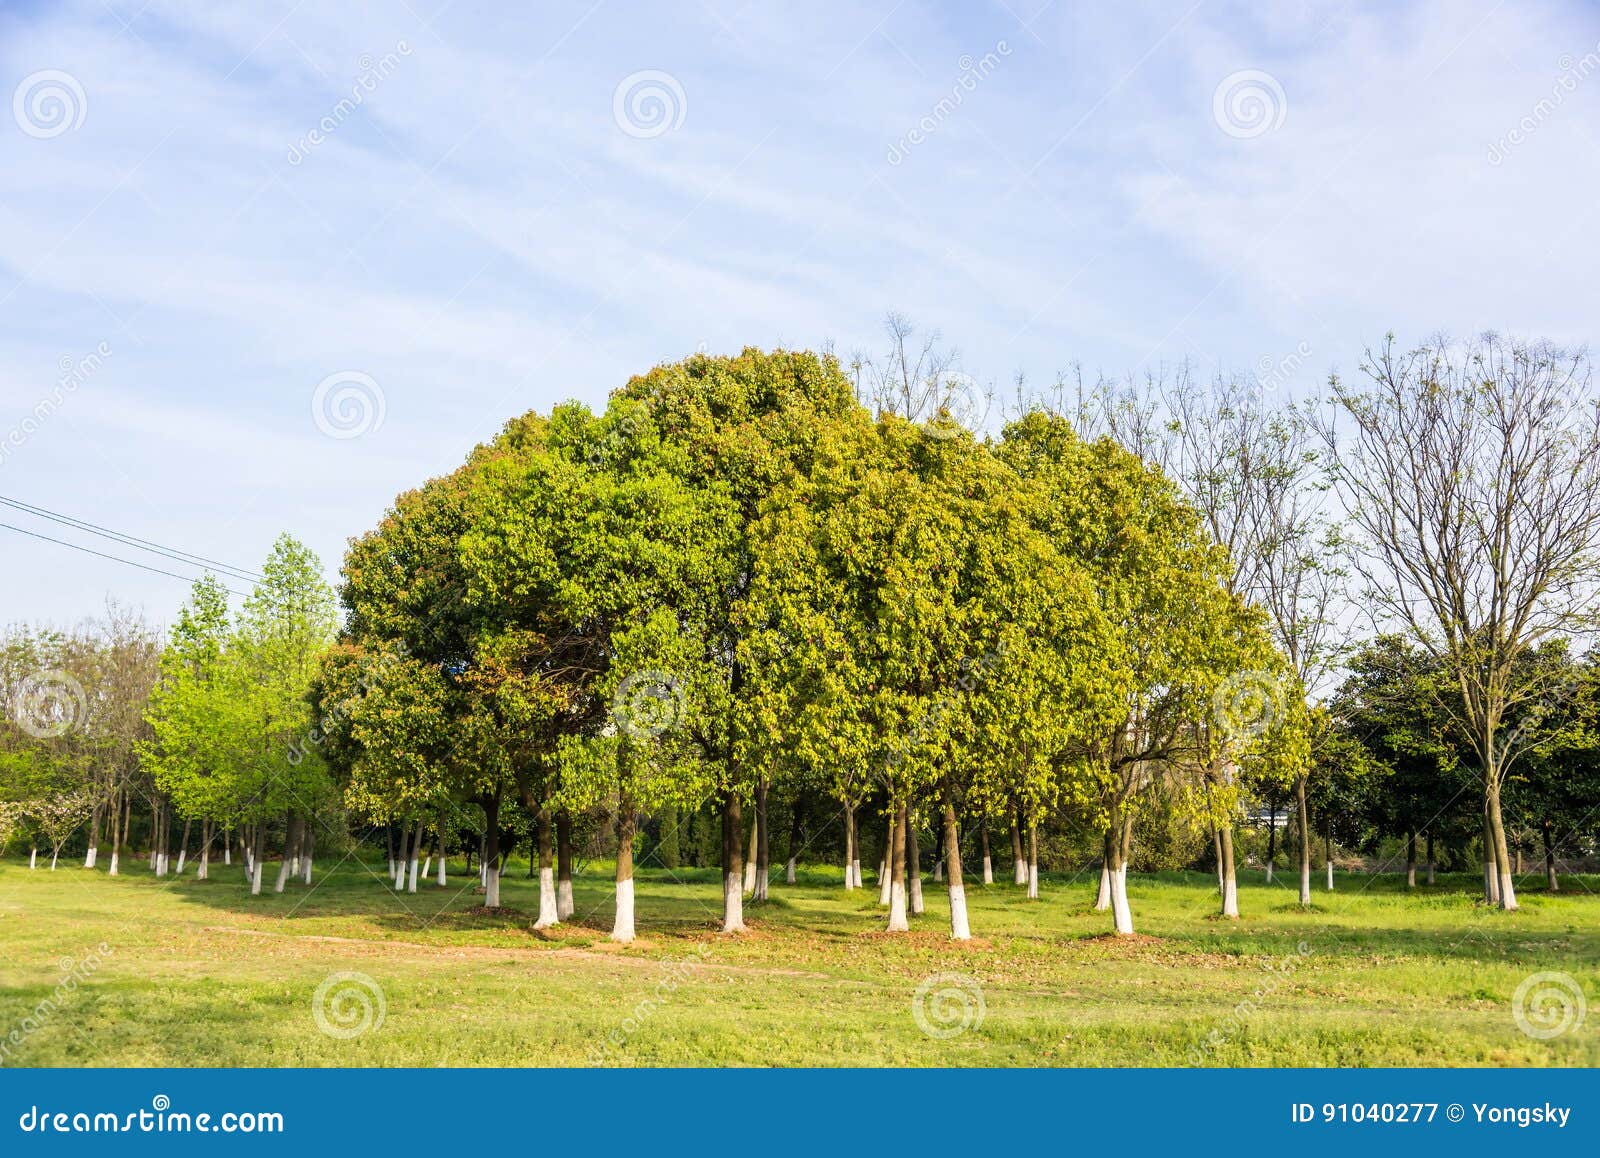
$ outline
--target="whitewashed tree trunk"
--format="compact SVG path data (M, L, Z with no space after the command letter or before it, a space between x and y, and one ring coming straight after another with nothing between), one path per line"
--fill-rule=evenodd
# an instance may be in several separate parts
M1235 918L1239 916L1236 879L1230 876L1224 882L1222 914L1224 918Z
M1038 867L1036 862L1029 862L1027 869L1027 890L1026 895L1028 899L1038 899L1039 895L1038 878Z
M275 879L274 890L275 895L283 893L290 874L290 854L286 849L281 859L279 869Z
M260 860L256 860L251 875L251 895L255 896L260 894L262 886L263 864Z
M1310 869L1308 865L1302 863L1300 871L1299 894L1299 902L1302 906L1311 904L1311 896Z
M1119 865L1112 874L1111 884L1113 917L1115 933L1120 936L1131 936L1135 932L1126 887L1126 865Z
M935 882L942 882L944 878L944 867L942 858L936 858L934 863L933 878Z
M746 928L742 914L742 903L743 897L740 877L734 873L726 873L724 877L724 912L722 933L742 932Z
M920 874L908 874L908 885L909 907L911 915L920 915L925 912L925 908Z
M864 888L863 877L860 860L858 856L852 863L852 869L855 888Z
M56 871L59 852L53 850L51 860L50 871Z
M496 866L484 869L485 889L485 907L493 909L500 907L500 869Z
M881 865L879 870L880 892L878 904L883 907L889 905L891 900L891 878L885 866Z
M960 882L952 881L948 888L951 919L951 934L953 940L961 941L971 939L964 888Z
M1431 886L1435 885L1435 861L1429 860L1426 867L1426 881L1427 885Z
M1025 885L1027 882L1027 863L1025 859L1019 857L1015 860L1014 869L1014 883L1018 885Z
M90 845L86 853L84 867L91 869L96 868L98 850L97 846Z
M1334 889L1334 868L1333 863L1330 859L1326 866L1327 888L1330 892Z
M1273 883L1274 870L1274 866L1272 862L1268 861L1265 866L1265 883L1269 884Z
M35 845L30 852L30 871L36 870L37 854L37 848Z
M419 877L421 848L424 832L423 825L419 822L416 826L414 836L409 853L409 875L407 889L409 893L416 893Z
M982 883L985 885L992 885L994 880L993 875L993 868L991 856L986 854L982 858Z
M231 838L225 841L223 850L224 854L224 867L231 867Z
M844 865L844 889L847 891L853 891L856 886L854 865L847 847Z
M744 893L755 896L757 879L756 871L757 867L753 856L746 860L744 867L743 888Z
M616 915L611 940L625 943L635 940L634 913L634 880L631 878L616 882Z
M1099 884L1094 910L1102 912L1111 909L1111 870L1107 862L1103 859L1100 873Z
M436 882L438 886L443 887L447 886L447 858L441 850L437 870L437 878Z
M790 856L786 862L785 877L785 884L796 884L797 876L797 867L795 857Z
M187 851L185 847L180 849L174 875L181 877L184 871Z
M891 881L889 905L890 911L887 932L909 932L906 889L903 881Z
M422 879L428 879L431 875L433 856L429 854L424 861L421 873Z
M209 842L202 847L196 871L196 880L204 880L208 879L209 859Z
M555 880L555 872L553 867L539 867L539 913L533 928L540 929L552 927L559 922Z
M114 876L118 875L119 863L119 851L114 847L111 857L108 870L108 875Z

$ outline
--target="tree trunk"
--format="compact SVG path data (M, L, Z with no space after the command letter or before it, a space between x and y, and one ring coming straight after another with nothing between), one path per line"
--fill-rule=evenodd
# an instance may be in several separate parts
M1276 820L1277 814L1276 804L1274 800L1269 806L1269 842L1265 864L1265 883L1272 884L1275 864L1277 828Z
M858 886L857 877L859 861L859 851L857 847L856 805L847 802L845 808L845 869L844 886L846 892L853 891Z
M1325 859L1328 891L1334 891L1334 869L1332 853L1331 830L1331 815L1327 820L1325 826Z
M987 827L987 818L981 822L979 827L982 877L982 884L986 886L993 884L993 871Z
M484 804L487 822L481 863L485 893L484 908L496 909L501 906L500 892L501 860L499 817L501 803L499 792L495 792Z
M1025 885L1027 880L1027 872L1022 843L1020 822L1017 814L1013 812L1010 823L1010 832L1014 866L1014 884Z
M1516 900L1514 883L1502 815L1499 784L1495 782L1488 795L1488 813L1490 829L1493 839L1494 855L1498 870L1498 904L1502 911L1514 911L1519 907Z
M224 827L224 834L223 851L224 855L224 867L231 867L231 828Z
M907 808L902 804L897 811L891 811L892 824L889 854L888 876L890 884L888 932L909 932L907 913L907 894L905 865Z
M922 889L920 862L920 844L917 829L908 810L906 818L907 828L905 841L906 857L906 873L910 915L922 915L925 911Z
M725 793L722 805L723 831L723 845L722 864L724 884L724 909L722 933L743 932L746 927L743 919L742 896L743 858L741 844L742 814L737 792L731 790Z
M1303 906L1311 905L1311 839L1307 798L1307 779L1303 776L1297 779L1295 789L1297 838L1299 866L1299 903Z
M1226 919L1238 919L1239 915L1237 892L1237 882L1232 825L1223 825L1218 828L1219 843L1222 859L1222 904L1221 915Z
M275 880L274 891L276 895L284 892L286 882L291 872L291 859L293 855L293 847L296 841L298 820L293 813L287 813L286 818L286 826L279 871Z
M749 837L743 849L744 854L742 883L743 893L749 895L754 899L758 851L757 847L759 832L759 807L753 809L749 832Z
M632 846L635 833L635 817L632 802L624 797L619 806L618 827L618 849L616 859L616 911L611 940L625 943L635 939L634 905L633 852Z
M1037 847L1037 827L1036 823L1029 821L1028 831L1027 899L1035 899L1039 898Z
M575 911L572 876L572 822L569 814L564 811L556 817L557 845L557 919L565 920L573 916Z
M387 853L387 874L391 881L396 877L396 856L394 826L391 822L385 824L386 847Z
M1109 911L1111 904L1111 884L1112 870L1110 860L1103 855L1094 910L1100 912Z
M1541 831L1548 892L1559 892L1559 886L1552 837L1552 823L1548 818L1543 821Z
M180 876L183 874L186 862L187 852L192 823L192 818L186 818L182 833L178 854L178 858L174 875Z
M252 827L252 848L250 862L251 895L256 896L260 894L262 885L264 845L263 830L264 826L257 821Z
M442 809L437 822L438 842L437 848L438 854L438 859L436 883L439 887L445 887L447 883L447 821L445 813Z
M537 857L539 881L539 910L534 929L552 928L559 921L556 891L551 817L548 808L540 808L537 820Z
M971 937L964 891L963 872L960 856L959 841L955 808L947 793L943 809L943 861L946 871L952 940L965 941Z
M126 796L124 791L121 801L115 792L112 798L110 837L112 846L112 852L108 873L113 876L119 874L120 851L127 838L127 830L126 817L123 806Z
M1408 890L1416 888L1417 843L1415 831L1409 831L1407 837L1406 886Z
M793 803L785 875L785 884L795 884L797 877L797 862L804 840L804 824L803 797L797 796Z
M32 845L30 853L30 871L36 870L37 854L38 849L36 845Z
M1435 871L1436 865L1434 851L1434 837L1431 829L1427 832L1426 845L1426 883L1430 886L1435 885Z
M1225 892L1225 882L1221 830L1220 826L1213 824L1213 848L1215 872L1217 879L1219 896Z
M96 867L99 839L104 817L105 802L101 801L95 805L92 813L85 859L84 868L92 869Z
M896 823L896 814L891 806L888 815L884 851L879 874L879 885L880 891L879 904L882 908L890 905L892 897L892 878L893 872L892 863L894 854Z
M408 861L408 871L407 892L416 894L420 873L421 847L423 843L425 831L424 822L419 819L415 823Z
M313 881L313 858L315 846L315 836L314 817L308 817L302 824L302 880L305 885L310 886Z
M1105 839L1104 862L1109 865L1110 906L1113 913L1114 931L1117 936L1131 936L1135 932L1126 891L1126 867L1123 850L1122 827L1117 813L1114 809Z
M770 830L768 812L768 782L763 778L757 783L756 798L756 872L752 896L757 903L764 903L768 898L770 875Z

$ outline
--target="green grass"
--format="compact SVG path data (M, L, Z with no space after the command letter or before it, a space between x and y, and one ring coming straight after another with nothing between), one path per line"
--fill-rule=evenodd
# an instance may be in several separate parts
M1564 972L1600 1003L1600 880L1569 878L1556 896L1528 887L1518 914L1491 912L1474 902L1475 879L1451 878L1407 896L1396 877L1346 876L1302 912L1290 890L1252 875L1241 886L1242 921L1216 920L1215 882L1199 874L1129 878L1139 939L1108 939L1109 916L1091 912L1091 880L1046 875L1037 903L1009 884L968 888L975 943L950 944L943 887L927 883L927 912L906 936L885 935L875 889L844 894L838 872L803 872L800 885L773 884L773 902L749 909L749 935L716 935L720 888L716 872L640 871L637 944L608 945L611 905L605 865L591 866L577 886L578 920L548 934L531 930L537 888L515 870L504 883L505 910L488 915L455 864L451 885L395 897L377 870L351 862L281 896L248 897L241 869L214 867L213 881L156 881L141 864L118 879L72 867L49 873L7 861L0 870L0 1065L33 1065L795 1065L1562 1065L1600 1065L1600 1014L1546 1042L1521 1033L1513 1016L1513 991L1533 972ZM382 990L382 1025L348 1040L323 1033L313 1012L318 985L341 970L365 974ZM935 1024L984 1004L982 1022L946 1038L924 1034L912 1012L918 985L933 974L959 974L962 997L930 1004ZM68 969L104 943L108 948L71 989L56 989Z

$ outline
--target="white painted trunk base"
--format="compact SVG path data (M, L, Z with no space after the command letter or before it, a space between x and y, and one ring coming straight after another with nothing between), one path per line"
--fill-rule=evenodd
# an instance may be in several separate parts
M1499 878L1500 882L1500 900L1499 905L1502 910L1509 911L1518 909L1512 875L1505 873L1501 873Z
M231 866L231 844L226 844L224 847L224 866L227 867Z
M256 862L251 877L251 895L260 895L262 884L263 864L260 862Z
M909 890L910 914L915 915L922 915L925 911L920 875L910 877L908 882Z
M409 864L409 876L407 884L407 891L410 893L416 893L419 879L419 860L417 856L413 855L410 859Z
M533 928L539 929L551 927L559 922L557 906L554 872L553 868L541 867L539 871L539 914Z
M1014 864L1014 883L1018 885L1025 885L1027 882L1027 865L1025 860L1018 858Z
M944 863L942 858L935 860L933 875L934 882L942 882L944 878Z
M1113 871L1111 882L1111 905L1113 914L1115 934L1122 936L1133 935L1134 929L1130 906L1126 889L1126 865Z
M118 875L119 859L119 853L113 850L108 870L108 874L113 876Z
M182 876L185 867L186 859L186 850L180 850L175 870L175 875Z
M1299 904L1308 906L1311 902L1310 866L1302 866L1300 873L1299 892Z
M30 870L35 870L37 861L37 848L33 848L30 853Z
M855 859L852 864L854 883L854 887L859 888L864 888L860 859Z
M1027 891L1026 895L1028 899L1038 899L1039 895L1038 878L1038 867L1036 863L1029 863L1027 871Z
M558 880L557 895L557 913L559 919L564 920L574 915L575 909L571 880Z
M618 942L632 942L635 938L634 915L634 881L630 879L618 881L616 887L616 915L611 940Z
M741 879L736 874L726 873L724 880L724 915L722 929L723 933L743 932L746 927L743 920Z
M1237 896L1237 884L1235 879L1226 879L1224 886L1222 912L1224 918L1237 919L1239 915Z
M796 883L797 877L797 867L795 857L791 857L786 861L785 880L785 884L792 884Z
M982 883L985 885L993 885L993 871L992 860L990 856L986 855L982 857Z
M960 883L952 883L948 889L951 920L951 935L953 940L962 941L971 938L964 889Z
M904 883L890 882L890 914L887 928L887 932L909 932L907 909L907 896Z
M424 861L421 873L423 879L427 879L431 874L433 858L430 854Z
M1107 911L1111 908L1111 871L1103 859L1101 870L1097 895L1094 910L1102 912Z
M1269 884L1273 883L1274 871L1274 865L1270 861L1265 864L1265 883Z
M447 885L447 860L442 855L438 862L436 884L442 887Z
M50 871L56 871L58 858L58 853L53 852L51 858Z
M878 905L883 906L890 905L891 878L885 869L880 867L879 877L880 887Z
M844 865L844 889L847 891L853 891L856 886L856 881L854 863L847 858Z
M304 858L303 865L303 883L309 886L312 884L313 876L313 857L309 855Z
M84 867L92 869L96 867L98 850L98 847L91 847L87 850Z
M1333 864L1330 860L1326 866L1326 884L1327 890L1332 891L1334 888L1334 868Z
M754 894L756 886L756 866L754 861L747 861L744 867L743 891L748 894Z
M485 908L500 908L500 872L497 868L492 870L485 870Z

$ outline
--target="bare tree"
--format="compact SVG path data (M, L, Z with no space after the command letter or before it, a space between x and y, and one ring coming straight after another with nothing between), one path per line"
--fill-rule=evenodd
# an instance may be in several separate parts
M889 339L889 348L877 358L856 351L849 362L859 400L882 416L891 414L912 422L932 422L943 417L976 429L986 418L992 394L979 386L973 377L961 372L959 351L941 347L941 334L935 329L916 342L917 329L906 316L891 311L885 316L884 329Z
M1411 351L1399 351L1390 337L1359 367L1368 384L1359 390L1334 379L1321 430L1350 519L1361 536L1355 563L1365 582L1364 600L1381 626L1403 628L1449 673L1458 693L1444 703L1476 754L1484 786L1485 900L1507 910L1517 908L1500 798L1507 773L1535 738L1533 729L1520 733L1507 722L1551 693L1546 665L1523 662L1546 639L1584 636L1595 626L1597 549L1600 545L1600 413L1586 352L1508 340L1491 333L1462 347L1439 337Z

